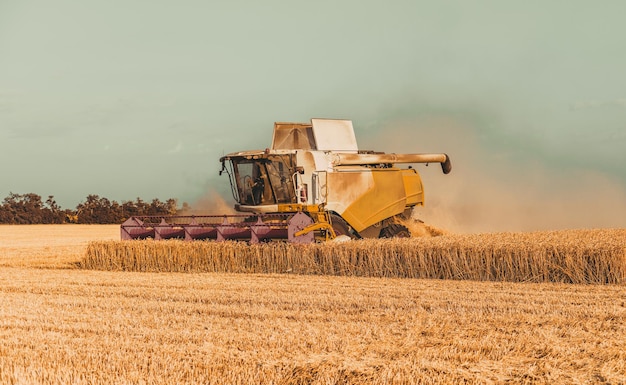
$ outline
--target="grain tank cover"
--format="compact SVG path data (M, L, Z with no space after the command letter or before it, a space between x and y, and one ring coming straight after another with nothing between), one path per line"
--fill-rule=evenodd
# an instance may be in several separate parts
M315 119L311 119L314 134L317 146L317 150L326 151L358 152L358 148L351 119L349 120Z
M319 119L315 118L311 120L311 124L278 122L274 123L274 131L272 145L272 149L280 150L291 149L298 149L328 151L353 152L358 152L358 147L351 120Z
M315 150L316 146L315 138L313 134L313 128L311 124L303 123L275 122L272 144L272 149L277 150L290 150L294 149Z

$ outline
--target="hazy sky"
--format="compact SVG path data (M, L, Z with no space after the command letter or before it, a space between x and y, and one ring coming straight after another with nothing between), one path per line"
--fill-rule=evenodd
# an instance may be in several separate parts
M626 166L626 2L622 1L266 1L0 0L0 199L12 192L54 195L63 208L73 208L90 193L116 200L177 198L190 203L213 190L228 192L228 179L217 177L218 159L224 153L270 146L273 121L308 121L311 117L352 118L361 147L390 152L449 152L456 166L498 164L493 177L523 170L529 163L548 177L527 181L534 184L552 180L551 175L594 174L617 190L610 198L625 199ZM465 152L447 147L450 131L437 125L455 126L454 135L467 135L475 147ZM420 136L431 138L426 149ZM392 137L396 128L404 138ZM586 199L592 205L596 191Z

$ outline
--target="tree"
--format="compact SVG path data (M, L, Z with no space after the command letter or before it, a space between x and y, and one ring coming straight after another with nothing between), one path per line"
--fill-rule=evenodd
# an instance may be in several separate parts
M33 193L23 194L11 193L0 203L0 223L11 224L49 224L72 223L99 224L122 223L131 216L154 215L173 215L178 212L176 199L172 199L162 202L158 199L153 199L149 204L138 197L135 201L124 201L122 204L94 194L87 195L85 202L80 203L75 210L63 209L59 206L53 196L49 195L44 203L41 196Z
M92 194L87 196L85 203L80 203L77 207L78 223L87 224L117 223L118 219L111 211L112 204L108 199L103 197L101 198L97 195Z
M42 215L43 223L50 224L59 224L64 223L65 219L65 212L61 208L55 201L54 196L50 195L45 203L45 207L42 209L43 213Z
M43 215L42 211L43 207L43 203L40 196L34 193L22 194L16 194L11 192L3 201L3 213L2 217L7 221L3 223L22 224L26 224L43 223Z

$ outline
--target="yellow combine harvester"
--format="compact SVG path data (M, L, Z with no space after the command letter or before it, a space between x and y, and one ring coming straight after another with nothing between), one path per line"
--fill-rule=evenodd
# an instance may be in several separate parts
M281 239L302 243L348 237L353 238L408 237L411 233L397 219L409 219L412 208L425 202L421 177L411 166L399 169L398 164L427 163L440 163L444 174L450 173L451 167L450 158L445 154L392 154L359 150L351 120L311 119L311 123L275 123L272 146L264 150L236 152L221 157L222 171L229 175L236 210L245 214L240 215L132 217L121 225L122 239L152 238L159 239L173 238L226 240L230 239L247 240L252 243Z

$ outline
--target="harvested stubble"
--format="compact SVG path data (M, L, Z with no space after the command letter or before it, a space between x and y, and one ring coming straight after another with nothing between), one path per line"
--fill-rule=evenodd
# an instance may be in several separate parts
M381 277L460 279L488 281L588 283L601 284L626 283L626 229L608 230L573 230L521 233L501 233L466 235L447 235L438 237L384 240L366 240L343 243L330 243L301 246L284 243L270 243L252 246L240 242L124 241L95 242L88 245L86 256L80 263L81 268L105 270L166 272L284 273Z
M84 385L115 384L239 384L298 385L352 384L357 385L462 384L626 384L626 285L588 285L515 283L294 275L147 273L11 268L0 269L0 384L69 384Z

